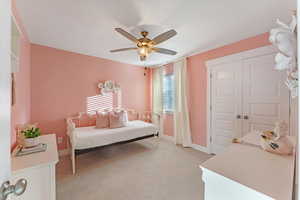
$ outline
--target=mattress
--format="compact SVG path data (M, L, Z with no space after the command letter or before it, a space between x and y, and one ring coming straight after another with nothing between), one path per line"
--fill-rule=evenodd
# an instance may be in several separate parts
M113 143L125 141L141 137L155 134L158 132L158 128L153 124L138 120L133 121L129 121L126 127L116 128L112 129L108 128L98 129L93 126L76 128L73 131L74 145L75 149L84 149L113 144Z

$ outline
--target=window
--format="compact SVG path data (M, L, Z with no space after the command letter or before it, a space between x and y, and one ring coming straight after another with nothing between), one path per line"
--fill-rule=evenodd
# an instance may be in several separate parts
M164 75L163 80L163 111L166 112L173 112L174 104L174 75L172 74L167 74L169 75Z

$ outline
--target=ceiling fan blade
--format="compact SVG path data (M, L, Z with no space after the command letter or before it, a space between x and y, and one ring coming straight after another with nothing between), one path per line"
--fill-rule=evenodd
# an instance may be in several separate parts
M135 47L130 47L132 48L124 48L118 49L110 50L111 53L123 51L134 50L139 49Z
M176 52L175 51L163 48L153 48L154 51L159 53L171 55L175 55L178 53Z
M128 39L136 43L138 43L138 39L131 34L121 28L115 28L116 31Z
M177 32L173 29L171 30L170 30L159 35L155 37L152 41L153 41L155 45L163 42L169 39L177 34Z

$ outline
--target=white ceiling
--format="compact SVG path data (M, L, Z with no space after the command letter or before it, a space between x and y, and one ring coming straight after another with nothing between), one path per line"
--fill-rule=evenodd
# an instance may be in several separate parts
M37 0L17 0L17 7L31 41L33 43L84 54L142 66L163 64L196 51L198 52L214 48L268 31L275 25L275 19L279 18L286 22L290 19L291 10L296 8L296 0ZM172 49L179 53L175 56L165 55L154 53L149 56L146 62L140 62L136 51L110 53L109 50L118 48L133 47L133 43L114 31L115 27L120 27L137 36L140 30L145 29L150 32L150 38L170 29L174 29L178 32L176 36L157 46Z

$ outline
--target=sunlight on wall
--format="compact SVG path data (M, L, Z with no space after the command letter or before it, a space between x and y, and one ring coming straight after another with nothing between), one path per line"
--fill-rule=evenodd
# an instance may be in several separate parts
M112 109L114 106L114 97L113 93L108 93L103 95L99 95L88 97L87 98L87 113L92 114L93 114L97 111L102 111L106 109Z
M86 106L86 112L89 114L95 114L96 111L110 110L114 108L121 108L122 93L120 91L116 93L107 93L102 95L98 95L89 97L87 97Z

